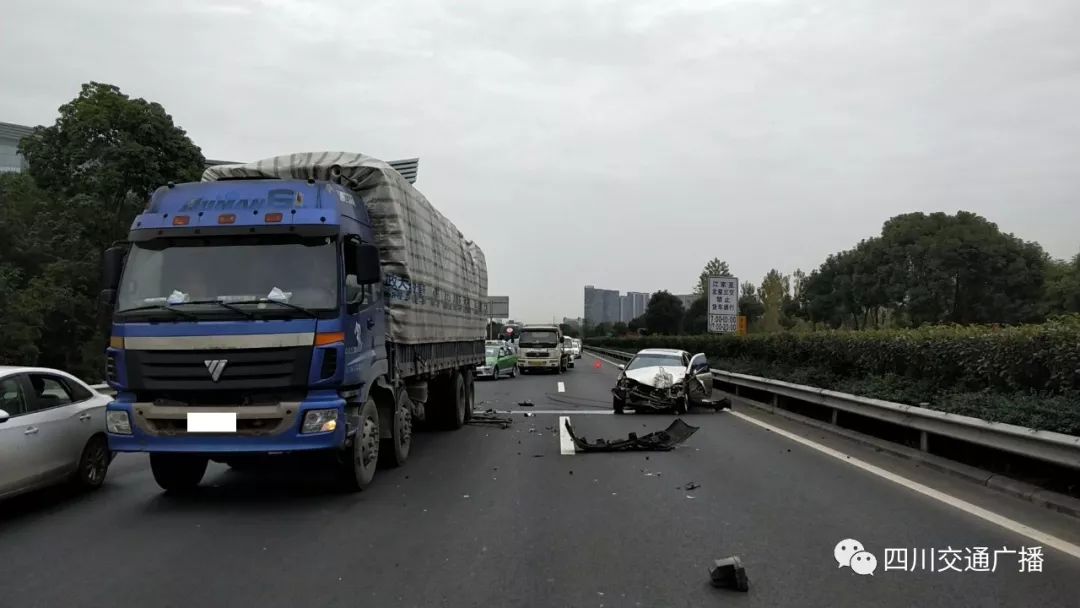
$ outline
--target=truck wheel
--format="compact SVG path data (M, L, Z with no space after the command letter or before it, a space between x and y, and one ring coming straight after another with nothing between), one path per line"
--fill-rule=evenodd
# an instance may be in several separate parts
M391 438L382 440L381 451L385 464L391 467L397 467L403 465L407 460L411 449L412 429L412 418L409 399L405 391L400 389L397 398L395 408L391 422Z
M339 466L342 486L346 491L356 491L364 489L372 482L378 463L380 440L380 434L378 410L373 400L369 397L360 410L359 423L350 446L340 454Z
M621 399L616 396L613 396L613 410L616 415L622 415L624 412L625 402Z
M111 459L106 438L101 435L96 435L89 440L85 446L76 471L73 476L72 481L79 487L85 489L98 489L104 482Z
M463 373L466 391L465 393L466 399L464 414L464 422L468 422L472 417L475 401L475 379L472 370L467 369Z
M189 454L151 453L150 457L151 471L156 482L165 492L178 493L192 490L201 482L208 464L208 457Z
M455 430L461 428L465 422L465 413L467 401L467 391L465 380L460 372L454 371L449 378L439 382L440 389L437 393L437 407L439 426L446 430Z

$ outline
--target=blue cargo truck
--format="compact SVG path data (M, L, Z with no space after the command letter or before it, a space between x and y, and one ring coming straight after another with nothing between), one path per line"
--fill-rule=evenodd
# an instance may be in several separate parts
M210 460L236 466L272 466L284 456L305 456L318 466L330 467L345 488L360 489L372 482L378 461L401 466L409 456L414 422L449 429L460 428L472 414L472 369L484 362L487 275L484 254L387 163L360 154L325 152L281 156L254 163L209 167L200 182L168 185L158 189L131 227L127 241L105 251L103 299L112 316L106 375L117 394L107 411L108 446L116 452L148 452L154 478L164 490L178 492L198 486Z

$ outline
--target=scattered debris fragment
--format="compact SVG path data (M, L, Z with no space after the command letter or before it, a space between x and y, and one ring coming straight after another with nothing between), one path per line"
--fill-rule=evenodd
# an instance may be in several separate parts
M507 429L512 423L512 417L498 414L495 409L489 409L482 412L474 410L472 416L468 422L469 424L486 425L493 425L498 426L503 429Z
M713 568L710 571L711 584L716 587L729 588L744 592L748 591L749 581L743 566L741 560L737 555L725 558L715 560Z
M627 439L610 441L600 438L590 444L585 437L579 437L575 434L568 417L564 425L579 452L647 451L669 451L693 435L699 428L687 424L680 419L673 421L667 429L650 433L640 437L635 433L630 433Z
M529 412L525 412L523 415L526 417L533 417L536 415L533 413Z
M692 481L682 486L682 490L683 489L687 491L691 491L700 488L701 484Z
M532 400L524 400L519 402L518 401L518 405L524 407L532 407L534 406L533 402L530 401Z

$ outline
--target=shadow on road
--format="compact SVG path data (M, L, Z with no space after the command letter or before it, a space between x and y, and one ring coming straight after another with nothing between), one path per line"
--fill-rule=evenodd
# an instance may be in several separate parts
M82 504L94 499L98 495L106 495L111 492L107 484L95 491L86 491L67 484L62 484L43 488L0 501L0 530L13 523L30 518L52 514L62 510Z
M332 472L298 465L279 464L265 469L246 470L220 469L209 471L201 484L192 490L184 493L160 492L147 502L144 508L147 512L165 512L198 509L204 506L210 509L219 509L225 506L242 506L248 511L261 513L278 511L297 504L309 506L329 505L354 500L376 490L378 483L363 492L351 493L340 490Z

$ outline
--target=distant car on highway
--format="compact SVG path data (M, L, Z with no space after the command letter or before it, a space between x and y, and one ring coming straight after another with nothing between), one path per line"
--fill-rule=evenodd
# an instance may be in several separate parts
M573 344L572 351L574 359L582 359L582 341L576 338L572 338Z
M711 399L713 380L706 356L702 352L692 356L686 351L671 349L646 349L639 351L626 365L620 365L621 372L613 389L613 409L616 414L623 414L625 406L635 410L672 411L677 414L685 414L691 404L712 405Z
M517 376L518 357L511 346L500 341L487 341L485 347L485 363L475 369L475 378L491 378L497 381L500 377L507 376L513 378Z
M45 368L0 366L0 499L65 480L83 488L94 489L104 482L112 457L107 446L105 410L112 397L97 392L77 378L61 371Z

